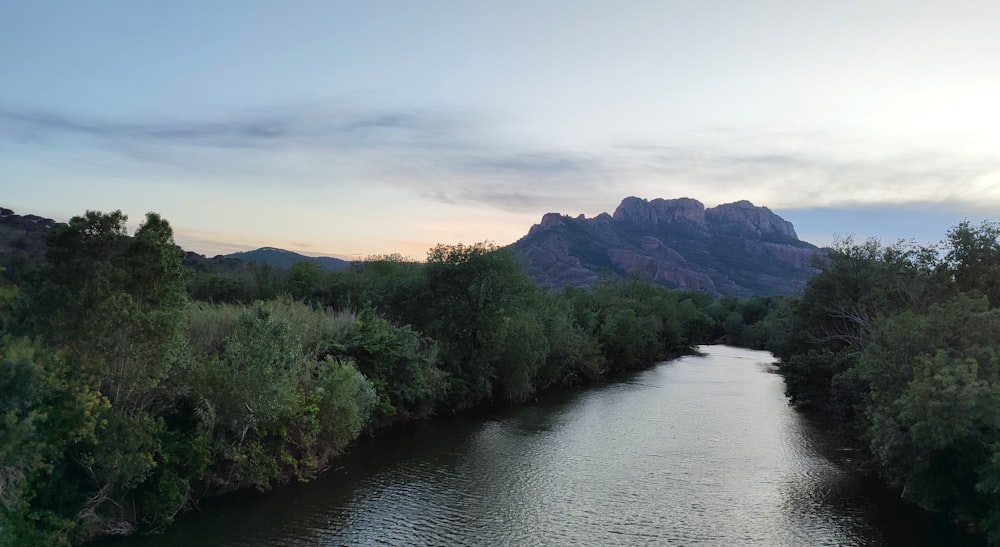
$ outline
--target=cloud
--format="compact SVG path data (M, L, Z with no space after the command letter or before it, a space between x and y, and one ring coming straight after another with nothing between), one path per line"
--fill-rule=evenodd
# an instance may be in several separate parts
M446 116L408 112L346 113L323 109L286 108L256 112L210 121L147 120L135 122L117 122L49 112L0 110L0 119L15 138L39 141L60 137L85 137L109 143L131 142L136 145L156 146L161 145L212 148L250 148L300 146L304 144L321 145L412 145L429 142L440 143L462 125Z
M174 178L232 181L242 185L283 183L307 191L316 187L335 188L374 184L403 189L418 198L439 203L481 206L512 212L579 211L597 212L612 209L626 194L647 197L693 197L709 204L745 199L774 208L881 206L921 203L945 203L960 207L1000 207L1000 156L963 149L961 142L920 143L809 131L779 131L718 128L671 138L576 149L511 142L488 117L479 114L418 109L355 110L312 105L242 111L208 120L108 120L55 112L0 110L0 138L32 150L75 157L82 170L114 170L109 158L122 158L118 170L142 174L168 173ZM101 151L102 162L94 161L93 149Z
M599 195L603 204L607 205L606 188L601 188L601 183L610 175L602 159L574 153L550 151L510 152L484 147L475 151L466 151L441 159L438 172L428 173L420 183L431 186L423 193L429 198L444 203L463 203L480 204L508 211L536 211L575 201L567 197L582 194ZM442 180L454 180L456 184L442 184Z
M767 134L747 135L738 146L726 140L672 146L626 145L620 148L624 171L637 178L650 178L668 181L676 188L697 191L690 197L715 196L718 202L745 198L768 206L788 208L864 206L943 203L964 207L1000 204L1000 157L967 152L946 146L931 148L904 143L860 139L854 142L828 135L805 133L793 140L786 134L771 139Z
M491 171L504 174L513 174L519 176L546 177L563 177L567 176L580 177L592 175L595 170L600 169L600 163L579 157L557 154L550 152L534 152L500 156L489 156L471 159L467 165L471 171Z
M553 196L559 196L596 178L602 171L599 162L582 155L551 150L527 150L509 144L474 115L421 110L405 111L339 111L335 109L291 107L233 115L224 119L201 121L111 121L44 112L16 112L0 110L0 136L29 146L83 152L94 149L126 159L130 169L169 171L215 177L226 174L244 184L255 178L271 181L277 178L305 187L349 184L362 181L406 188L425 198L444 203L483 204L505 210L523 210Z
M465 203L484 204L503 210L512 211L530 211L545 205L554 199L550 196L534 195L517 191L507 192L493 190L461 189L447 194L440 192L426 193L422 195L433 201L449 204L461 204Z
M33 142L68 136L81 136L102 141L127 141L153 143L181 143L191 146L202 146L244 148L258 147L277 141L289 133L289 128L279 120L251 120L222 122L178 123L132 123L95 120L45 112L22 112L0 111L0 118L16 138Z

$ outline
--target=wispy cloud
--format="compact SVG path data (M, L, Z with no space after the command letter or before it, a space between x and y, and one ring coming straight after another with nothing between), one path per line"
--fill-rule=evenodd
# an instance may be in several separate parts
M584 150L569 150L509 142L484 115L418 109L370 111L304 106L246 111L210 120L104 120L64 113L0 110L0 138L28 149L74 150L83 158L87 149L98 149L107 157L122 157L130 170L167 170L204 178L228 174L244 183L253 179L301 185L381 184L404 188L422 199L448 204L471 204L515 212L607 210L628 194L649 197L693 197L709 203L747 199L776 208L932 203L1000 207L1000 154L966 152L959 145L934 147L869 138L852 138L819 132L785 132L719 128L666 141L619 144ZM91 161L88 169L101 169Z
M549 152L533 152L509 155L496 155L470 159L467 163L467 167L473 172L490 171L503 174L513 174L518 176L547 177L580 177L591 176L594 172L602 169L601 163L579 156Z
M450 204L469 203L484 204L499 209L511 211L531 211L554 201L554 196L535 194L517 191L509 191L470 189L460 189L447 194L439 192L423 194L432 200Z
M599 160L553 150L527 150L507 144L476 116L427 111L346 112L323 108L289 108L255 112L213 121L161 121L119 122L42 112L0 111L0 136L29 147L94 148L129 159L132 168L171 169L186 173L217 175L227 169L246 183L245 176L292 180L294 184L340 184L358 180L406 187L421 196L438 202L483 204L506 210L523 210L595 179L603 170Z
M102 141L127 141L165 144L170 143L180 143L191 146L205 146L229 148L255 148L276 142L290 134L291 129L284 120L255 120L183 123L172 122L156 123L130 123L95 120L46 112L22 112L0 111L0 118L7 128L6 133L23 142L40 143L50 139L68 136L81 136Z
M117 143L128 140L134 144L221 148L249 148L301 146L307 144L374 146L384 145L401 146L421 146L425 143L443 144L450 140L457 145L462 122L450 117L433 113L398 112L346 113L323 109L288 108L248 113L210 121L190 121L152 120L136 122L109 121L49 112L0 110L0 118L4 123L6 135L23 141L38 142L61 137L87 137L100 142Z
M837 137L803 133L790 147L784 134L783 140L769 139L767 135L745 135L745 141L735 146L729 142L701 142L688 146L622 145L623 170L636 177L651 177L668 182L675 187L717 197L719 201L744 198L753 199L773 207L839 206L947 203L965 206L983 205L1000 206L1000 156L971 153L945 146L932 149L905 143L870 140L847 143Z

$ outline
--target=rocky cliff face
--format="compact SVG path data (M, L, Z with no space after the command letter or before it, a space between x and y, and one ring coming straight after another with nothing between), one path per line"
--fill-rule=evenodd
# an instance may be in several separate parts
M656 199L649 201L635 197L628 197L623 200L614 213L613 218L617 221L646 229L654 229L670 226L680 226L698 229L703 229L706 224L706 210L703 204L696 200L688 198L672 199Z
M798 241L797 235L792 224L772 212L768 208L754 206L751 202L743 200L733 203L720 205L706 211L706 218L717 231L726 231L733 234L759 238L770 238L775 237Z
M647 200L635 197L624 198L612 216L605 213L590 219L549 213L514 245L526 258L532 278L543 286L554 289L591 286L603 272L632 274L673 287L706 291L717 295L794 294L800 291L813 273L811 261L818 248L799 240L792 225L765 207L758 207L745 200L707 209L699 201L688 198Z

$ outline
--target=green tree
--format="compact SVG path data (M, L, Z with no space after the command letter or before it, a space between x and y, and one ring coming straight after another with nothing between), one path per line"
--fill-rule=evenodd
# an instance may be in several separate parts
M316 419L320 425L320 440L329 453L338 454L352 441L356 439L362 430L368 423L377 405L377 396L375 386L349 361L338 360L328 357L319 365L316 391L318 398Z
M551 294L546 296L544 305L539 314L548 348L548 352L543 363L538 371L537 382L542 390L554 385L574 385L595 380L605 373L606 361L600 350L597 339L589 334L587 327L577 324L571 298L566 295ZM594 328L592 323L589 328Z
M64 459L74 464L69 483L85 494L78 509L80 534L125 533L134 530L139 523L164 520L150 513L149 484L171 473L198 473L196 466L184 471L165 459L164 439L171 436L165 420L172 412L175 399L168 381L173 371L187 361L185 323L187 270L181 264L182 251L174 244L170 224L154 213L149 213L132 238L127 235L125 215L118 211L108 214L90 211L54 231L48 242L48 262L25 292L31 319L25 323L29 334L37 335L63 355L73 370L67 381L101 394L110 404L100 409L93 439L68 445ZM186 497L177 502L180 507L187 502Z
M197 344L200 363L193 375L195 410L202 431L209 441L212 461L205 477L211 490L221 492L252 485L262 491L290 480L307 480L313 477L367 425L376 403L375 388L350 360L333 358L329 352L343 352L344 344L334 339L341 335L336 318L301 303L277 301L257 304L241 311L233 306L218 306L207 318L237 316L231 327L207 336ZM223 340L221 353L213 353L219 345L218 338Z
M125 223L128 218L119 211L108 214L89 211L84 216L72 218L67 225L53 233L49 243L47 265L41 272L39 284L34 292L38 330L57 346L66 349L83 370L97 378L101 392L108 396L115 408L128 412L145 409L155 402L158 388L174 366L186 357L184 333L187 271L181 264L182 251L174 243L170 225L154 213L149 213L133 238L128 238Z
M443 374L437 367L437 350L433 342L408 326L399 327L380 317L370 308L363 308L345 331L344 352L353 359L359 369L372 383L378 396L378 404L374 418L376 425L386 425L391 422L429 416L445 387Z
M880 323L870 349L862 358L858 366L860 374L870 387L863 426L873 454L883 475L903 488L904 496L926 507L945 510L974 509L977 471L986 465L991 444L1000 440L996 410L1000 400L1000 366L995 347L996 340L1000 339L1000 310L987 310L987 300L961 297L931 307L926 313L903 312Z
M0 340L0 429L0 545L62 544L79 537L77 530L81 524L78 513L87 493L74 479L73 465L64 455L76 445L90 443L95 439L98 417L107 406L106 399L75 378L71 367L55 354L36 343L5 337Z
M935 301L941 289L941 280L935 273L936 249L902 243L884 247L875 238L856 245L850 238L839 242L818 262L821 271L810 280L797 311L798 326L802 329L799 348L820 345L827 349L857 352L863 350L870 336L874 319L902 310L923 308Z
M975 228L966 220L950 230L947 236L949 249L945 260L952 273L959 290L987 296L992 307L1000 306L1000 223L984 222Z
M841 410L866 442L872 468L901 491L903 497L922 506L979 521L993 543L1000 544L1000 426L1000 357L996 347L1000 334L1000 311L996 307L1000 294L1000 227L992 222L973 227L967 221L950 230L943 260L936 249L905 244L883 247L873 240L861 245L840 244L827 255L792 315L790 333L780 345L781 367L792 402L821 402L825 407Z
M667 289L637 278L623 280L607 278L598 283L590 293L571 291L566 294L572 299L578 322L599 342L602 353L607 361L609 372L638 369L673 355L682 354L691 350L692 344L704 342L711 329L712 320L689 293ZM707 307L707 300L701 300L700 305Z
M838 243L817 263L821 270L810 281L791 318L791 328L781 345L776 347L782 360L782 369L795 378L786 385L793 400L843 409L854 408L859 391L867 390L853 377L839 378L853 368L871 340L878 320L906 310L920 311L953 293L947 277L939 272L936 249L901 243L885 248L874 238L858 245L849 239ZM809 393L795 393L798 386L808 386ZM830 358L826 364L820 364L821 355ZM826 390L816 389L825 382L830 382ZM815 366L815 378L809 378L813 373L806 366ZM835 383L841 389L833 390Z
M523 401L535 392L537 377L549 351L549 345L545 335L543 323L539 320L533 310L519 310L505 317L497 334L499 338L495 364L496 388L502 398L509 401Z
M259 304L242 314L225 344L225 350L221 358L205 364L198 383L202 391L202 415L214 444L213 482L223 490L251 485L267 490L281 474L281 454L286 451L281 434L281 428L293 419L299 399L299 380L306 370L307 362L302 354L300 341L292 334L288 322L275 318L266 306Z
M302 300L313 298L318 293L323 276L323 272L321 267L317 262L304 260L294 263L290 269L286 278L286 283L289 292L294 298Z
M512 252L489 243L470 245L439 245L429 251L425 272L427 285L420 304L411 309L407 319L439 342L442 365L448 376L448 401L457 408L480 404L492 395L498 355L501 350L501 327L506 318L526 304L534 289Z

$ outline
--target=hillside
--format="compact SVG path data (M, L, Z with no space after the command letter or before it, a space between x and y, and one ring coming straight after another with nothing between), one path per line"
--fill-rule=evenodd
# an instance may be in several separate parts
M17 215L12 209L0 208L0 267L6 268L9 276L23 274L39 266L44 261L46 242L49 231L58 224L56 221L35 215Z
M811 259L818 248L797 238L793 225L767 209L742 201L706 209L703 204L691 198L646 200L631 196L623 200L612 215L603 213L593 218L573 217L550 212L513 246L526 258L532 279L541 286L554 289L591 286L602 273L637 275L673 287L701 290L717 295L796 294L812 274ZM7 268L8 277L30 271L44 260L46 236L58 222L34 215L18 215L9 209L0 208L0 266ZM208 273L236 273L253 261L283 271L300 261L314 261L327 271L345 270L350 262L330 257L312 257L285 250L268 247L209 258L187 252L184 263L194 271Z
M328 271L337 271L347 269L351 262L335 258L322 256L316 257L304 255L290 251L269 247L265 247L249 251L239 252L224 255L225 258L241 260L247 262L255 262L269 265L275 268L286 270L292 267L296 262L309 261L319 264L322 269Z
M0 207L0 267L6 268L8 277L17 278L41 265L45 261L46 243L49 232L61 223L48 218L30 214L20 215L7 208ZM184 264L195 272L212 273L235 273L244 270L248 263L254 262L267 265L278 270L287 270L296 263L302 261L314 261L327 271L345 270L351 264L344 260L328 257L313 257L277 248L263 247L255 250L208 257L192 252L185 252Z
M527 259L530 276L541 286L554 289L569 287L590 287L604 272L620 275L634 274L668 286L705 291L716 295L749 296L799 293L814 272L811 259L819 249L812 244L799 240L792 224L764 207L758 207L745 200L706 209L702 203L691 198L646 200L636 197L624 198L612 216L606 213L590 218L549 213L513 246Z

